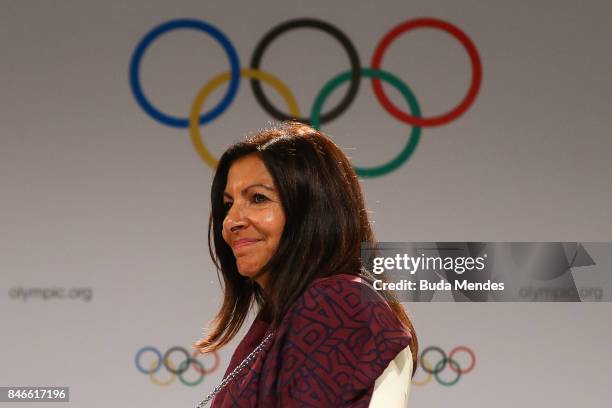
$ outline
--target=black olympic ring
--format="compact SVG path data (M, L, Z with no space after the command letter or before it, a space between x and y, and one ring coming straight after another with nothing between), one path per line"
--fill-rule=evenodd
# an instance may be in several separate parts
M175 346L168 349L164 354L162 361L165 368L170 372L174 374L182 374L189 368L191 360L198 361L191 358L191 357L185 348L179 346ZM170 355L173 351L178 351L184 354L188 363L179 365L179 369L177 370L171 367L168 363L168 359Z
M424 371L430 374L437 374L444 369L447 363L448 359L446 354L440 347L434 346L430 346L423 350L420 355L419 362ZM442 357L442 361L441 366L437 371L435 370L436 364L433 369L428 368L424 362L425 356L429 351L435 351L439 353Z
M339 29L329 23L320 20L309 18L301 18L287 21L273 28L267 33L264 36L257 45L252 56L250 68L259 70L264 51L272 41L285 32L297 28L311 28L323 31L338 40L347 53L349 57L351 68L351 81L348 90L343 98L337 106L328 112L322 114L320 118L320 125L329 122L341 115L350 105L356 97L359 87L361 79L360 71L361 67L359 56L355 47L348 37ZM255 97L264 109L267 112L277 120L286 120L293 119L304 123L311 124L310 118L295 118L277 109L266 97L261 86L259 78L250 80Z

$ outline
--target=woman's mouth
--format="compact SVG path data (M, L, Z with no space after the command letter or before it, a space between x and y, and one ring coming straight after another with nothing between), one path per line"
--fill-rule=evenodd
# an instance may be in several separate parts
M235 250L249 246L256 243L260 241L260 239L256 239L244 238L238 240L233 243L233 249Z

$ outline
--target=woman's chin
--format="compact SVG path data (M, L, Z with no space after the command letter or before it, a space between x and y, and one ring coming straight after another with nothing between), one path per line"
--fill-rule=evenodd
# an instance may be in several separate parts
M238 271L240 275L246 278L252 279L256 276L260 269L259 267L255 268L255 267L251 268L238 268ZM255 279L260 286L261 286L261 282L266 281L265 276L266 274L259 276Z
M240 267L239 265L238 270L239 274L244 277L249 278L253 278L256 274L258 270L258 268L252 267Z

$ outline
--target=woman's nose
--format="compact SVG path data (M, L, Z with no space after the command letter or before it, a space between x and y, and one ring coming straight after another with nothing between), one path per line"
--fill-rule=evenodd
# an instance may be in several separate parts
M247 218L244 210L241 205L233 204L230 208L227 214L225 219L224 226L227 230L231 232L235 232L241 229L246 227L247 223Z

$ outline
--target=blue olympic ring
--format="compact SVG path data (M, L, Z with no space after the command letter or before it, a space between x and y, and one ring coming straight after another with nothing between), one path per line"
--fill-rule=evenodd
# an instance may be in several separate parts
M237 52L227 36L215 27L203 21L192 19L179 19L163 23L146 34L137 46L131 60L129 73L130 83L134 96L142 109L159 122L172 127L185 128L189 127L189 118L175 117L164 113L156 108L146 97L141 86L139 72L141 62L146 49L161 35L176 29L194 29L207 33L220 43L229 58L231 76L227 92L219 104L208 112L202 114L199 118L199 124L204 124L213 120L224 112L229 106L237 94L240 81L240 64Z
M138 370L144 374L147 375L157 371L160 367L162 363L162 356L160 352L157 348L150 346L145 346L138 351L135 357L135 364ZM157 363L155 367L149 370L143 368L140 363L140 358L142 354L147 351L150 351L157 355Z

